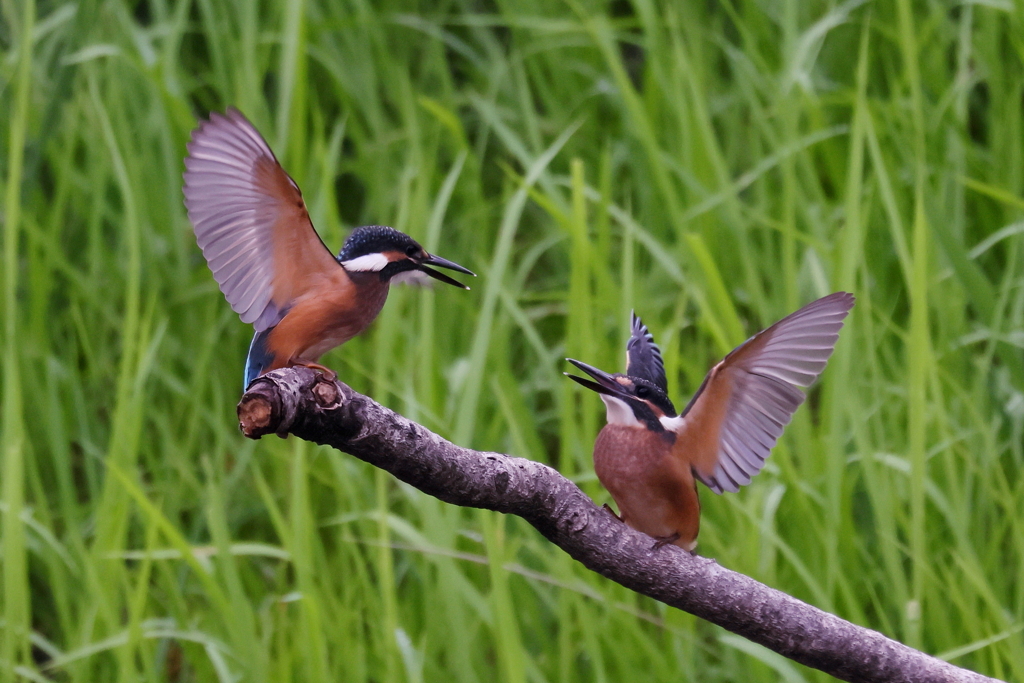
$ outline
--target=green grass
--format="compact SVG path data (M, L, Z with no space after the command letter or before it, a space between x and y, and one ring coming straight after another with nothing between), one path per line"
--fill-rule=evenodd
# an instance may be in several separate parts
M183 147L197 116L235 104L254 120L303 189L315 224L334 250L354 224L389 223L481 274L472 289L396 290L370 333L324 358L352 386L465 446L498 450L554 464L601 503L609 499L593 475L589 452L603 416L600 401L560 376L570 355L610 370L620 368L629 310L635 307L662 345L676 402L693 392L712 363L746 336L821 294L848 288L859 297L831 364L756 481L736 496L703 493L702 553L817 606L992 676L1024 680L1024 115L1024 12L1011 3L613 2L340 2L82 2L0 3L0 167L3 181L2 546L0 680L121 681L623 681L819 681L823 676L587 573L520 520L443 505L344 455L293 440L245 441L233 419L249 334L219 294L193 239L180 199Z

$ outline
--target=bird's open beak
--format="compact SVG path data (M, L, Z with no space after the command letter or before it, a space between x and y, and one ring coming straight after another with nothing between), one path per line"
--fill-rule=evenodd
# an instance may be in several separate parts
M429 255L426 259L417 264L417 268L433 278L445 283L465 289L469 290L470 288L462 283L446 275L426 266L431 265L436 266L471 275L475 277L476 274L460 265L446 259L433 255Z
M631 398L621 385L610 374L575 359L565 359L597 381L593 381L567 373L563 374L581 385L598 393L625 399Z

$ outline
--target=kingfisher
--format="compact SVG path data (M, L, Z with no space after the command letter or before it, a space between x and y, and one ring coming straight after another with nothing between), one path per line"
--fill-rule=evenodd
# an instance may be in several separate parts
M430 267L444 268L473 276L472 271L439 256L428 254L413 238L391 227L374 225L355 228L346 239L337 257L330 252L314 228L298 185L284 170L262 136L240 111L230 107L225 114L214 113L192 132L185 161L184 202L199 245L224 296L243 322L253 324L255 333L249 348L244 375L245 387L262 374L282 367L303 366L318 370L330 381L338 377L335 372L317 362L323 354L364 331L383 308L391 283L432 278L467 290L468 286Z
M575 359L566 359L592 379L563 374L599 394L606 406L607 423L600 432L594 446L594 467L598 478L618 506L620 521L655 538L654 550L670 543L694 553L699 527L700 508L696 480L716 493L735 492L761 470L770 451L806 395L798 388L810 386L826 366L844 322L856 299L851 293L837 292L812 302L748 339L713 367L685 408L678 415L667 393L668 385L661 352L643 321L632 313L625 374L610 374Z

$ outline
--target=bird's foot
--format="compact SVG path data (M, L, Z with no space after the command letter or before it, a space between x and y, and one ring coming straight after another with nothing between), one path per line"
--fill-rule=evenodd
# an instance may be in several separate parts
M306 367L321 373L324 379L330 382L334 382L338 376L334 370L315 362L300 360L302 359L293 359L291 364L294 366L299 366Z
M657 540L652 547L652 551L658 550L666 545L674 543L680 538L680 534L677 532L669 536L661 537L653 537Z
M622 517L617 514L607 503L606 503L601 507L610 514L616 519L620 521L623 521Z

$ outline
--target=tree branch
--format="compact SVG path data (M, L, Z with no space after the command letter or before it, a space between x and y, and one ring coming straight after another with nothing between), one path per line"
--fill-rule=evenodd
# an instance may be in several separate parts
M747 577L719 566L714 560L691 555L671 544L654 551L651 538L624 525L552 468L536 462L497 453L473 451L455 445L338 382L329 382L310 369L298 367L272 372L253 381L238 405L239 424L245 436L256 439L271 433L293 435L347 452L448 503L519 515L584 566L632 590L707 620L798 662L847 681L882 682L968 682L994 680L939 660L872 631L845 621Z

